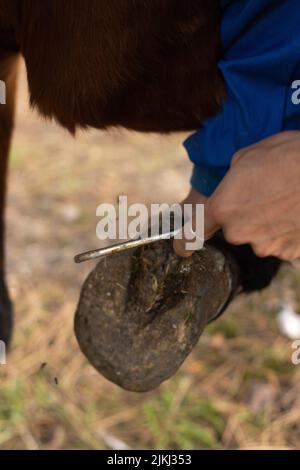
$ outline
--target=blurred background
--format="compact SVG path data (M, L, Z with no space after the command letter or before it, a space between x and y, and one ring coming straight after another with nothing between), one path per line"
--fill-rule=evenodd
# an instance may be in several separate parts
M118 195L127 194L130 202L179 202L187 193L191 167L182 145L184 134L173 137L146 136L122 131L101 132L92 130L78 135L76 140L54 124L45 122L29 109L25 74L23 68L19 88L17 124L11 153L7 223L7 260L9 285L15 306L15 329L12 348L5 365L0 366L0 449L241 449L300 448L300 367L292 364L292 340L280 332L277 317L279 306L287 300L297 310L300 305L300 268L285 267L270 289L261 293L237 299L222 318L207 328L198 345L175 377L153 392L141 395L123 391L102 378L87 362L79 350L73 332L73 319L82 283L94 264L74 265L73 254L100 246L95 231L97 220L94 212L101 202L116 202Z

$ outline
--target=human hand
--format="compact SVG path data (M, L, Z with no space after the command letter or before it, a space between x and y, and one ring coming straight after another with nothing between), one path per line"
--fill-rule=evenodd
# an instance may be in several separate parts
M210 198L206 199L194 190L189 195L186 201L193 204L205 202L205 239L212 237L217 230L222 229L226 240L235 245L251 244L254 251L259 257L275 256L283 260L293 261L300 257L300 132L294 131L277 134L236 153L232 161L231 168L214 193ZM185 240L174 240L174 249L180 256L188 256L193 253L185 251Z

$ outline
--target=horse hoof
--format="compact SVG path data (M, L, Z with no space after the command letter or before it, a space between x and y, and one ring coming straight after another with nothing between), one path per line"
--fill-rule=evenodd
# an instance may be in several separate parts
M170 241L161 241L145 247L118 254L101 260L84 284L75 317L75 332L80 348L93 366L109 380L127 390L138 392L146 392L157 387L175 373L196 344L206 324L218 315L230 297L233 287L232 261L216 248L207 246L187 259L180 258L174 254Z
M0 341L3 341L7 347L9 346L12 334L13 326L13 317L12 306L5 283L2 278L0 281Z

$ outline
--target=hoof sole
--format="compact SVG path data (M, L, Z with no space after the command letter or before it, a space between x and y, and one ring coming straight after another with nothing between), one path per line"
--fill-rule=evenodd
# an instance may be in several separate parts
M127 390L138 392L144 392L154 389L174 374L195 346L206 324L217 316L228 299L232 290L232 277L229 263L223 254L213 246L208 246L187 259L180 258L174 254L170 241L162 241L149 246L126 252L101 260L87 279L83 287L75 318L75 332L80 348L93 366L109 380Z

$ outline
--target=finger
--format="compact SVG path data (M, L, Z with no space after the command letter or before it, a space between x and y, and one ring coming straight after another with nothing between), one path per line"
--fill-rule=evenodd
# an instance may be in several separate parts
M186 249L186 241L183 237L182 239L174 239L173 244L173 248L176 254L181 257L187 258L193 255L193 251L189 250Z
M203 233L202 229L202 235L193 230L192 224L195 223L195 218L192 223L189 221L185 224L180 232L176 236L174 240L174 244L173 246L175 251L179 256L186 257L190 257L194 252L202 249L204 244Z

